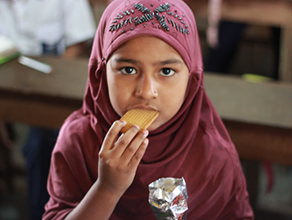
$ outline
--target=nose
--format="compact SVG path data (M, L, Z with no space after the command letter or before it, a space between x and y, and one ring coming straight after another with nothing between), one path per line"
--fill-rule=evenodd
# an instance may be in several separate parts
M148 74L143 74L139 79L138 81L135 95L140 98L142 98L146 100L156 98L158 97L157 87L157 83L155 79L153 77L146 75Z

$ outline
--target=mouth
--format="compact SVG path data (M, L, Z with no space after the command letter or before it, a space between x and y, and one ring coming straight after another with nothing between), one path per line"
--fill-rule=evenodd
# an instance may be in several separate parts
M138 104L140 105L136 105L130 108L133 109L139 109L152 110L160 112L156 109L156 108L149 105L144 105Z

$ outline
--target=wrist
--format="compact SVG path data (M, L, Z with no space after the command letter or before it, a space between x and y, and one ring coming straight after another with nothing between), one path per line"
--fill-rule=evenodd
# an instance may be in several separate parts
M110 201L115 202L117 203L124 193L125 192L122 192L115 190L107 184L103 183L97 179L97 180L94 184L95 191L100 195L106 199Z

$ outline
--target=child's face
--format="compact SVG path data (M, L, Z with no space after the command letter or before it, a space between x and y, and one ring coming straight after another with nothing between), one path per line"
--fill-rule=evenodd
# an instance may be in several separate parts
M112 55L107 64L107 79L110 101L115 111L121 116L129 110L133 108L144 108L155 109L160 113L157 119L150 126L148 130L154 130L168 121L178 112L183 102L188 82L189 72L187 67L179 53L169 45L158 38L147 36L138 37L128 41L119 47Z

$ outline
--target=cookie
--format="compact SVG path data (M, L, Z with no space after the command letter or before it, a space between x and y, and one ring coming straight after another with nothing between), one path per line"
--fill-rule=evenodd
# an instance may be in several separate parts
M140 130L145 129L147 129L154 120L158 117L159 113L158 111L145 109L131 109L122 116L121 120L123 120L127 122L126 126L122 128L121 132L124 133L134 125L139 125L140 129Z

